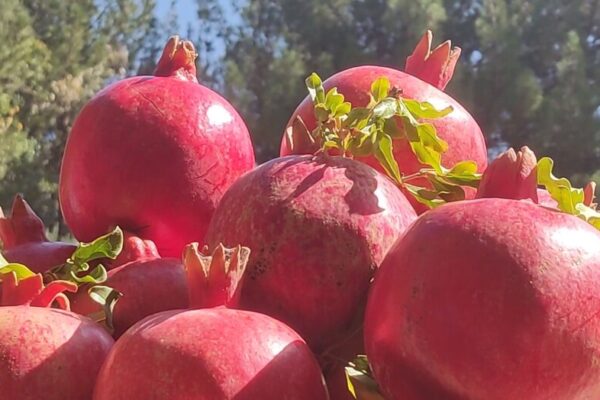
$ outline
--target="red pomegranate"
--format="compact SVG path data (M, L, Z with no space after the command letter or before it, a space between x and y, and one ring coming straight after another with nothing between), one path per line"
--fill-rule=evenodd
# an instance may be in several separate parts
M478 171L482 172L487 167L487 150L481 130L474 118L454 99L442 91L451 78L460 52L460 48L451 48L451 43L446 41L431 52L432 33L428 31L423 37L406 63L405 72L391 68L369 65L352 68L337 73L326 80L322 85L328 90L335 87L353 107L364 107L369 103L371 84L381 77L386 77L392 86L400 91L400 97L430 103L439 110L451 106L453 110L446 117L430 120L435 128L439 137L447 142L448 150L442 154L442 165L449 168L461 161L472 160L478 165ZM415 173L425 166L419 163L406 140L396 139L393 143L393 153L402 173L408 175ZM288 128L292 127L295 120L300 117L310 131L316 128L316 119L314 113L313 102L309 96L304 99L294 112L288 123ZM311 153L315 150L302 145L298 151L292 152L284 135L281 145L280 156L296 153ZM370 165L381 172L385 172L376 158L372 156L356 158ZM424 205L418 202L411 196L407 196L419 214L427 209ZM466 190L466 198L472 198L474 190Z
M561 185L561 209L569 201L566 181L551 176L551 166L542 173L533 153L524 147L519 153L509 150L492 163L484 175L478 199L447 204L422 215L388 254L377 273L369 297L365 320L365 346L375 377L388 400L526 399L537 400L600 399L600 320L597 316L600 305L600 298L594 294L600 285L600 232L584 220L585 215L574 216L534 202L538 195L536 177L550 175L546 186L551 193ZM588 185L585 197L579 199L574 211L584 210L599 219L591 194L592 185Z
M247 128L236 110L221 96L197 82L195 63L196 53L192 43L173 37L168 42L153 76L137 76L114 83L102 90L83 108L75 121L66 145L61 168L59 191L61 208L66 222L78 240L89 241L117 226L138 237L154 241L161 255L179 258L185 244L194 241L202 241L210 219L223 193L240 175L254 167L254 153Z

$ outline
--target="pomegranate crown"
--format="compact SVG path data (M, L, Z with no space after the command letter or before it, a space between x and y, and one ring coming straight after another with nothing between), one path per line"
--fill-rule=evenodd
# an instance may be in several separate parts
M464 187L477 187L481 178L476 163L468 160L458 162L449 169L441 164L442 154L448 150L448 143L438 136L435 126L428 121L445 117L454 110L451 106L439 110L430 103L404 98L401 89L392 87L388 78L383 76L372 82L369 94L370 100L366 107L353 107L335 87L326 91L320 77L314 72L305 81L314 106L314 112L317 122L317 127L310 132L299 115L291 124L285 134L286 144L293 154L303 154L319 152L338 154L345 157L375 157L390 178L418 201L431 209L447 202L465 199L466 195ZM408 72L443 89L451 76L461 51L457 48L452 49L449 40L431 51L432 32L428 30L406 62ZM394 156L394 143L397 139L406 141L417 159L424 167L416 173L408 175L403 174ZM429 183L426 187L414 185L416 181Z
M250 248L239 246L232 248L227 248L220 243L210 256L199 251L197 243L191 243L184 248L183 263L188 277L190 308L208 308L221 306L236 307L240 296L244 274L250 253ZM202 251L207 252L209 248L205 247Z
M0 305L5 306L26 305L40 307L49 307L55 304L60 308L67 310L70 309L69 301L64 292L77 292L77 283L61 280L53 281L45 285L41 274L35 274L26 267L20 264L9 264L4 260L0 260L5 265L0 268L0 286L1 290Z
M195 48L192 42L187 40L182 40L176 35L169 38L164 48L154 73L155 76L169 77L170 76L183 80L187 80L197 83L195 62L197 55Z
M502 198L518 200L525 199L531 200L535 203L539 202L537 189L538 185L542 185L556 203L556 207L563 212L579 217L600 230L600 214L597 210L597 205L594 201L594 193L597 185L593 182L588 183L583 189L573 188L569 180L565 178L557 178L553 173L554 161L550 158L544 157L538 161L533 151L524 145L518 152L511 148L500 154L488 167L484 173L477 194L477 198Z
M19 193L14 197L10 216L5 217L0 208L0 239L5 249L8 249L24 243L33 242L48 241L45 231L43 222Z
M500 154L488 167L484 173L477 192L477 198L503 198L519 200L520 199L529 199L536 203L538 202L537 187L537 160L535 154L528 147L524 146L517 152L511 148Z
M450 39L444 42L431 51L433 36L432 30L427 30L415 48L412 54L407 58L404 71L444 91L446 86L453 76L454 70L462 50L458 47L452 47Z

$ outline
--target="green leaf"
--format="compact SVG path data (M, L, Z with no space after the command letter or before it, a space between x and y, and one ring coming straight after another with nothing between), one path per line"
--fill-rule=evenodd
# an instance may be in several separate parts
M347 388L353 397L358 400L385 400L379 389L378 385L372 375L366 356L360 355L357 358L348 364L345 369Z
M78 269L77 271L73 269L69 271L71 278L70 280L79 284L84 284L88 283L95 284L104 283L108 278L106 269L103 265L99 264L89 273L79 277L79 272L83 272L89 269L89 263L83 263L84 267Z
M466 175L471 176L477 173L477 166L475 162L471 161L461 161L454 165L448 172L449 175L461 176Z
M600 230L600 213L596 209L585 204L585 189L573 188L569 180L565 178L558 178L553 175L553 169L554 163L552 159L545 157L538 161L537 170L537 176L538 184L543 185L557 203L560 210L569 214L574 215L586 221L596 228Z
M404 132L398 125L395 118L389 118L391 119L386 119L383 126L383 132L387 134L393 139L398 139L403 137Z
M317 74L313 72L305 81L307 87L309 92L309 94L314 103L318 104L325 103L325 94L321 78Z
M334 117L338 117L345 116L351 111L352 107L350 102L344 102L336 106L336 107L333 111Z
M441 165L442 154L448 150L448 143L438 136L434 125L422 119L431 120L444 117L453 111L452 107L447 107L438 111L431 103L401 98L402 92L391 86L389 79L381 77L371 83L370 100L367 106L353 108L335 88L322 95L325 100L319 100L323 85L319 77L314 74L307 78L307 85L314 103L314 110L319 123L312 135L325 151L333 148L340 149L344 156L366 157L371 156L375 157L390 178L403 187L419 201L431 207L435 207L447 201L461 200L465 197L464 186L477 187L482 176L477 171L477 165L471 161L461 161L449 169ZM420 163L427 167L416 173L403 177L393 153L393 140L404 140L408 140L411 149ZM408 185L409 181L418 178L426 178L432 187L422 188Z
M341 104L344 102L344 97L343 95L338 93L337 88L334 87L327 92L325 100L325 105L328 110L332 113L334 113L336 108Z
M537 170L537 176L538 184L545 186L553 199L557 201L559 209L565 212L573 215L577 215L576 205L584 202L584 193L583 189L578 189L572 188L571 183L565 178L558 178L554 176L552 172L554 163L552 159L545 157L538 161Z
M414 124L410 122L410 117L402 116L401 119L402 122L404 127L404 134L405 134L408 141L413 142L419 142L420 140L417 128L417 124Z
M580 217L589 223L596 228L600 230L600 212L591 207L585 205L581 203L576 205L576 209Z
M80 284L90 283L97 284L105 282L107 278L107 272L103 265L99 264L89 273L86 273L90 268L89 262L103 258L115 259L121 251L123 246L123 231L117 226L113 231L96 239L89 243L81 243L70 258L63 264L53 268L44 274L44 280L47 282L57 280L65 280Z
M423 164L431 166L436 172L441 173L441 153L438 152L426 146L421 142L414 142L409 142L414 154L416 155L418 160Z
M374 149L374 155L381 164L388 174L393 179L398 183L402 183L402 179L400 173L398 165L394 157L393 152L392 138L388 135L384 133L380 133L382 134L377 135L377 145Z
M104 324L111 333L114 331L114 307L122 295L121 293L114 289L107 286L96 285L89 288L88 294L92 300L102 306L102 312L89 316L95 321Z
M461 186L449 182L442 176L437 175L433 174L428 176L430 182L434 188L436 192L438 197L446 202L465 200L465 195L464 191Z
M412 115L416 118L435 119L445 117L453 111L453 107L449 106L441 110L437 110L431 103L427 102L419 102L415 100L407 99L402 99L403 102Z
M323 148L326 149L338 149L341 147L338 142L339 141L330 140L326 140L323 144Z
M431 124L427 123L423 123L416 126L420 141L426 146L431 148L435 151L441 153L447 151L448 147L448 144L438 136L435 127Z
M434 208L445 203L444 199L439 198L437 191L432 190L405 183L404 185L407 190L416 200L425 205L429 208Z
M0 281L3 274L15 273L17 280L21 280L35 275L36 274L24 265L16 263L10 263L0 267Z
M321 122L324 122L328 120L330 116L330 112L329 111L324 104L320 104L316 106L315 105L314 111L316 119Z
M370 376L372 375L371 372L369 363L368 359L366 355L357 355L353 361L351 363L354 369L355 369L361 372Z
M71 258L76 264L86 263L97 259L104 258L115 259L121 251L123 246L123 231L117 226L113 231L96 239L89 243L81 243L77 249L74 252Z
M367 121L372 111L367 108L359 107L350 110L347 114L347 118L343 122L343 127L357 127L361 121L364 123L363 128Z
M373 82L371 86L371 94L373 98L376 102L379 102L388 96L389 91L390 87L390 81L385 77L380 77Z
M463 161L456 164L449 170L442 167L443 175L445 181L458 185L474 187L477 188L481 179L481 174L477 172L477 166L475 162L471 161Z
M398 103L396 99L390 98L386 98L381 101L373 108L372 113L374 117L378 118L387 119L392 117L397 114L398 107Z
M350 145L349 148L353 154L357 157L365 157L373 153L373 146L371 142L370 141L366 141L361 144L355 145Z

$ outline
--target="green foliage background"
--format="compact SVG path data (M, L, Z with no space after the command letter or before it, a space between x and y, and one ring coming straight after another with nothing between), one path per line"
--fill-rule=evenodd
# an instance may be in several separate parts
M76 1L42 0L2 0L0 23L0 203L6 211L14 194L20 191L44 219L54 237L68 235L58 211L57 182L63 146L76 113L95 92L112 81L136 73L150 73L167 37L176 32L195 41L200 52L199 73L201 81L224 94L239 110L251 129L259 161L277 157L281 133L292 111L306 93L303 80L313 70L323 77L350 66L370 63L402 68L405 58L427 28L434 30L436 43L448 37L464 51L448 91L469 109L483 128L491 151L506 146L529 145L538 154L554 157L558 174L570 176L578 185L591 178L600 179L600 0L197 0L195 22L182 33L173 10L166 16L156 17L154 0L82 0ZM103 162L101 153L89 162Z

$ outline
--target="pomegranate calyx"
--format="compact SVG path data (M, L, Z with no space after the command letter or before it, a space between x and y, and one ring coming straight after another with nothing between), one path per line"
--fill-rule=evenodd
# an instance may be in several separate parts
M583 202L586 206L596 208L598 204L594 203L595 197L596 183L592 181L587 184L584 188L584 200Z
M427 30L415 48L412 54L407 58L404 71L442 90L444 90L453 75L455 67L462 50L458 47L452 47L451 41L445 41L433 50L431 50L433 35L431 31Z
M220 243L210 256L199 251L197 243L191 243L184 248L183 262L188 280L190 305L191 308L211 308L221 306L232 308L236 307L239 301L243 280L244 273L250 254L250 248L239 246L232 248L227 248ZM205 247L202 251L207 252L209 248Z
M403 187L418 201L432 208L447 202L461 200L466 197L462 186L477 187L481 176L477 171L477 165L471 161L461 161L449 169L441 165L442 154L447 150L448 144L438 136L434 124L419 121L442 118L453 111L452 106L438 111L431 103L401 98L401 92L391 87L389 80L385 77L378 78L371 85L369 104L365 107L353 107L334 87L326 92L319 76L315 72L306 79L306 85L313 103L317 126L310 134L321 147L324 154L331 152L348 157L363 157L371 155L377 159L390 178ZM407 176L402 174L393 153L393 142L398 139L407 141L417 160L425 166L418 173ZM425 178L430 184L432 188L416 186L408 182L416 178Z
M545 186L551 197L557 202L559 210L578 217L586 221L596 228L600 230L600 213L596 208L596 204L593 203L595 184L594 182L589 183L585 189L573 188L569 180L565 178L558 178L553 175L553 169L554 163L552 159L548 157L544 157L537 162L537 180L538 184Z
M43 222L19 193L14 198L10 217L0 214L0 239L3 243L4 249L9 249L24 243L35 242L44 242L48 241L45 232Z
M502 198L519 200L524 199L529 199L538 204L537 179L537 159L534 153L528 147L524 146L517 152L511 148L502 153L491 163L483 174L482 179L477 192L476 198Z
M182 40L176 35L169 38L164 48L154 73L155 76L166 77L172 76L182 80L187 80L197 83L196 70L195 61L198 55L192 42L186 40Z
M76 283L65 281L54 281L44 286L42 274L35 274L22 265L18 264L8 264L0 269L1 294L0 305L4 306L25 305L39 307L51 307L55 302L59 308L66 310L70 309L69 301L63 292L68 291L74 293L78 290Z

